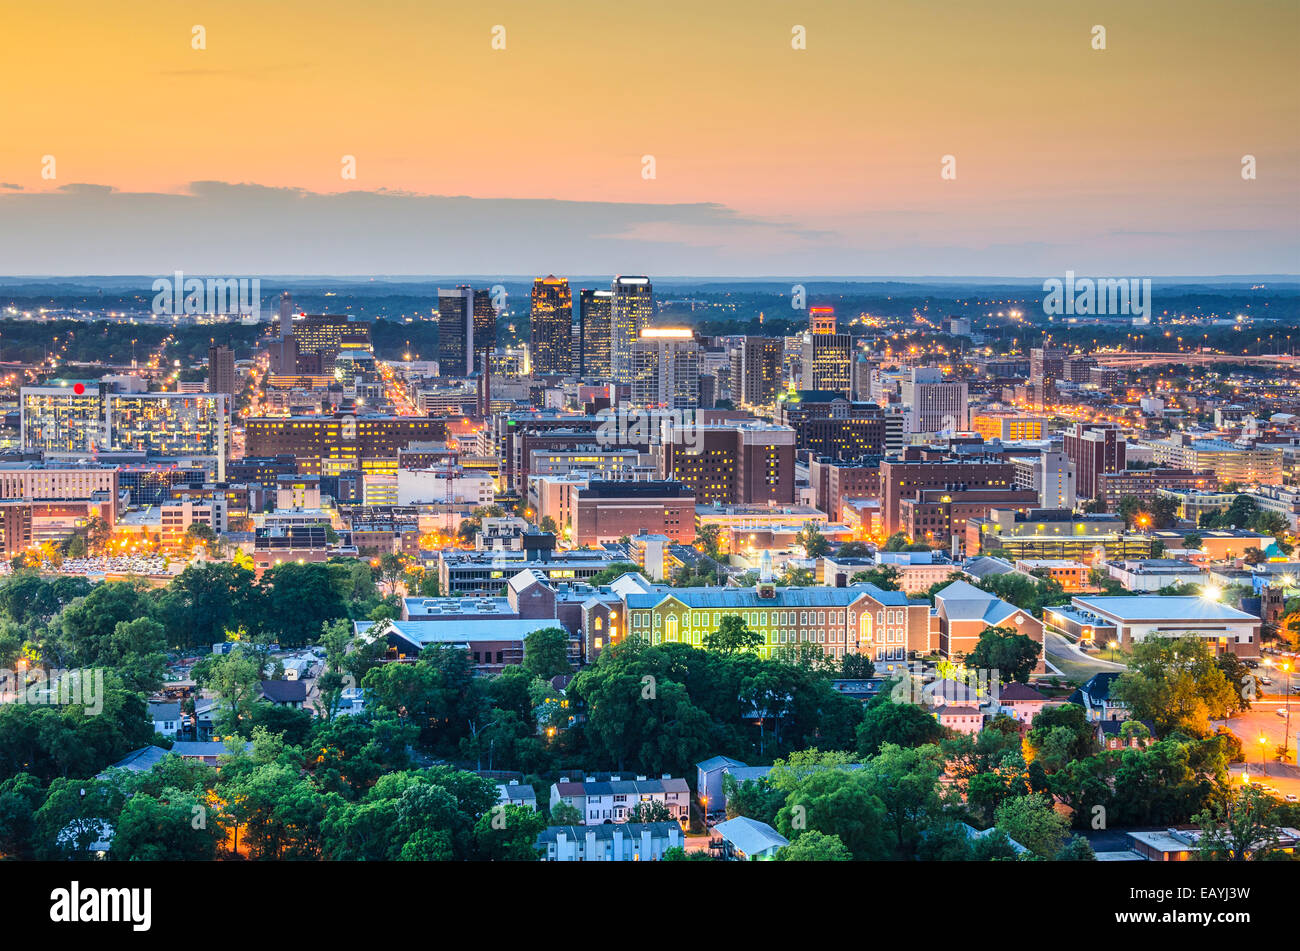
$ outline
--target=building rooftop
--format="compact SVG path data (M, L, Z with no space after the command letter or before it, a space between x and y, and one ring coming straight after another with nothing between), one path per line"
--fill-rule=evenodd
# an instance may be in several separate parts
M1118 618L1123 621L1258 621L1259 618L1223 604L1200 596L1124 596L1092 597L1074 597L1075 605L1104 616Z
M738 816L717 824L713 831L730 842L738 850L748 855L753 855L775 847L779 848L789 844L788 840L769 825L748 817Z

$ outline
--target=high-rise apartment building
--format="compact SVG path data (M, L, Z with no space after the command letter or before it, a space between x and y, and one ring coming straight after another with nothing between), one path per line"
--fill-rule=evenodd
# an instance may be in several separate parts
M579 303L579 331L580 343L578 372L584 379L599 380L609 380L611 376L611 350L612 336L611 313L613 292L608 290L583 288L580 292Z
M613 280L611 288L611 339L610 352L612 381L616 383L631 383L633 378L632 359L633 347L640 338L641 331L650 323L654 315L653 287L647 276L618 276Z
M336 357L345 350L364 350L370 347L369 324L354 321L346 315L314 314L303 314L292 320L292 337L296 351L296 372L307 374L326 374L332 372Z
M245 423L246 457L272 457L282 454L291 454L298 459L300 473L334 475L342 471L372 468L366 465L366 460L385 460L384 468L396 473L398 450L409 448L411 444L446 440L446 420L422 417L362 416L251 417Z
M214 345L209 347L207 368L208 372L207 391L211 393L223 393L229 395L232 401L237 389L233 350L225 345Z
M225 481L225 461L229 452L229 395L224 393L179 394L174 393L106 394L104 401L105 442L111 452L143 452L155 458L201 460L212 464L218 481Z
M531 355L533 372L541 374L570 374L573 369L572 326L572 298L568 280L550 275L545 278L536 278L532 287L530 319L531 325Z
M910 379L903 386L903 403L905 407L908 433L962 432L969 429L969 403L966 383L962 381L944 381L942 371L936 368L912 368Z
M695 409L699 404L701 348L692 331L686 328L645 328L632 350L631 403L635 406L674 409Z
M780 338L747 336L730 353L730 376L731 398L733 405L746 409L772 408L781 383L782 371L783 342Z

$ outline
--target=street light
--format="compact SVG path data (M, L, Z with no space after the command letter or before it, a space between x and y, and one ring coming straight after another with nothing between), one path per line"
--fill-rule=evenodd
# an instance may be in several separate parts
M1277 665L1282 672L1285 680L1285 708L1286 712L1282 762L1288 759L1290 724L1290 716L1289 693L1291 678L1292 666L1290 662L1284 660Z
M1114 664L1116 657L1116 652L1119 645L1117 640L1111 640L1108 645L1112 652L1112 661Z
M1259 742L1261 751L1261 773L1267 775L1265 755L1265 750L1267 742L1267 738L1262 731L1257 742Z

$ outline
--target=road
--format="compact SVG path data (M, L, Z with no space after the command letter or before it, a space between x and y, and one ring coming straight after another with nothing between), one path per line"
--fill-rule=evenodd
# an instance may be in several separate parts
M1277 788L1280 793L1300 796L1300 768L1292 763L1283 764L1277 761L1275 749L1282 744L1286 728L1286 720L1276 713L1286 705L1278 700L1256 700L1251 710L1229 719L1227 725L1242 743L1246 764L1234 764L1229 770L1236 778L1247 772L1253 781L1262 779ZM1300 728L1300 701L1293 700L1291 706L1291 736L1287 744L1293 758L1297 747L1295 734ZM1220 726L1225 721L1216 721L1213 726ZM1266 739L1262 745L1259 741L1261 735ZM1261 749L1264 753L1264 761L1261 765Z

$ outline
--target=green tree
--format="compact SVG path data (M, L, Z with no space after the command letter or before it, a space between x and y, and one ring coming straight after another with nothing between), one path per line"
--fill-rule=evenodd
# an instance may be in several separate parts
M1001 677L1027 684L1030 675L1037 666L1042 652L1042 645L1027 635L1020 633L1011 627L1000 626L986 628L981 634L976 646L965 658L966 667L999 671Z
M1112 696L1128 704L1132 718L1153 721L1157 734L1163 736L1176 729L1197 736L1208 735L1210 719L1220 719L1237 708L1239 698L1234 684L1229 682L1204 638L1196 637L1170 638L1157 637L1146 639L1133 645L1128 668L1112 686Z
M795 540L804 550L807 557L812 558L818 558L830 552L830 544L815 522L807 522L797 535Z
M855 573L852 578L853 583L867 583L886 591L899 591L901 584L901 571L892 565L882 565L870 570Z
M112 841L112 858L121 861L210 861L215 858L222 830L215 817L209 818L209 809L191 793L168 789L164 800L144 793L136 793L126 800L119 815Z
M550 811L550 824L558 826L572 826L584 824L584 815L577 807L562 801L555 804Z
M92 859L91 847L109 836L124 802L123 794L113 785L98 779L61 779L52 781L43 802L34 814L36 857L44 861Z
M776 861L852 861L853 855L836 834L825 834L813 829L805 832L787 845L778 850L775 856Z
M864 771L833 768L817 770L803 778L789 795L786 804L777 814L777 829L789 840L812 831L838 836L856 860L879 860L889 856L885 806L872 791L874 784Z
M1281 855L1279 848L1282 835L1278 818L1277 801L1255 785L1246 785L1234 789L1222 800L1193 818L1202 830L1198 850L1201 860L1235 862L1270 859Z
M902 747L913 747L929 743L936 743L944 736L944 731L932 713L919 705L894 702L886 696L869 705L857 730L857 751L864 756L875 756L887 743Z
M525 638L523 664L523 668L535 676L548 680L560 674L569 673L572 669L568 661L569 636L567 631L560 627L551 627L529 633Z
M646 802L641 802L629 809L627 821L639 823L662 822L675 821L675 818L664 803L660 801L655 800Z
M704 642L706 649L719 652L725 655L733 654L739 651L752 651L762 646L763 640L761 633L750 630L743 619L736 615L723 615L716 631L705 635Z
M1049 796L1036 793L1004 800L995 811L995 825L1011 839L1026 847L1035 855L1044 859L1053 859L1060 853L1068 838L1069 820L1054 809Z
M481 815L474 827L475 857L480 860L491 861L536 861L540 858L536 845L537 837L546 827L546 821L539 813L524 807L506 804L497 806Z

